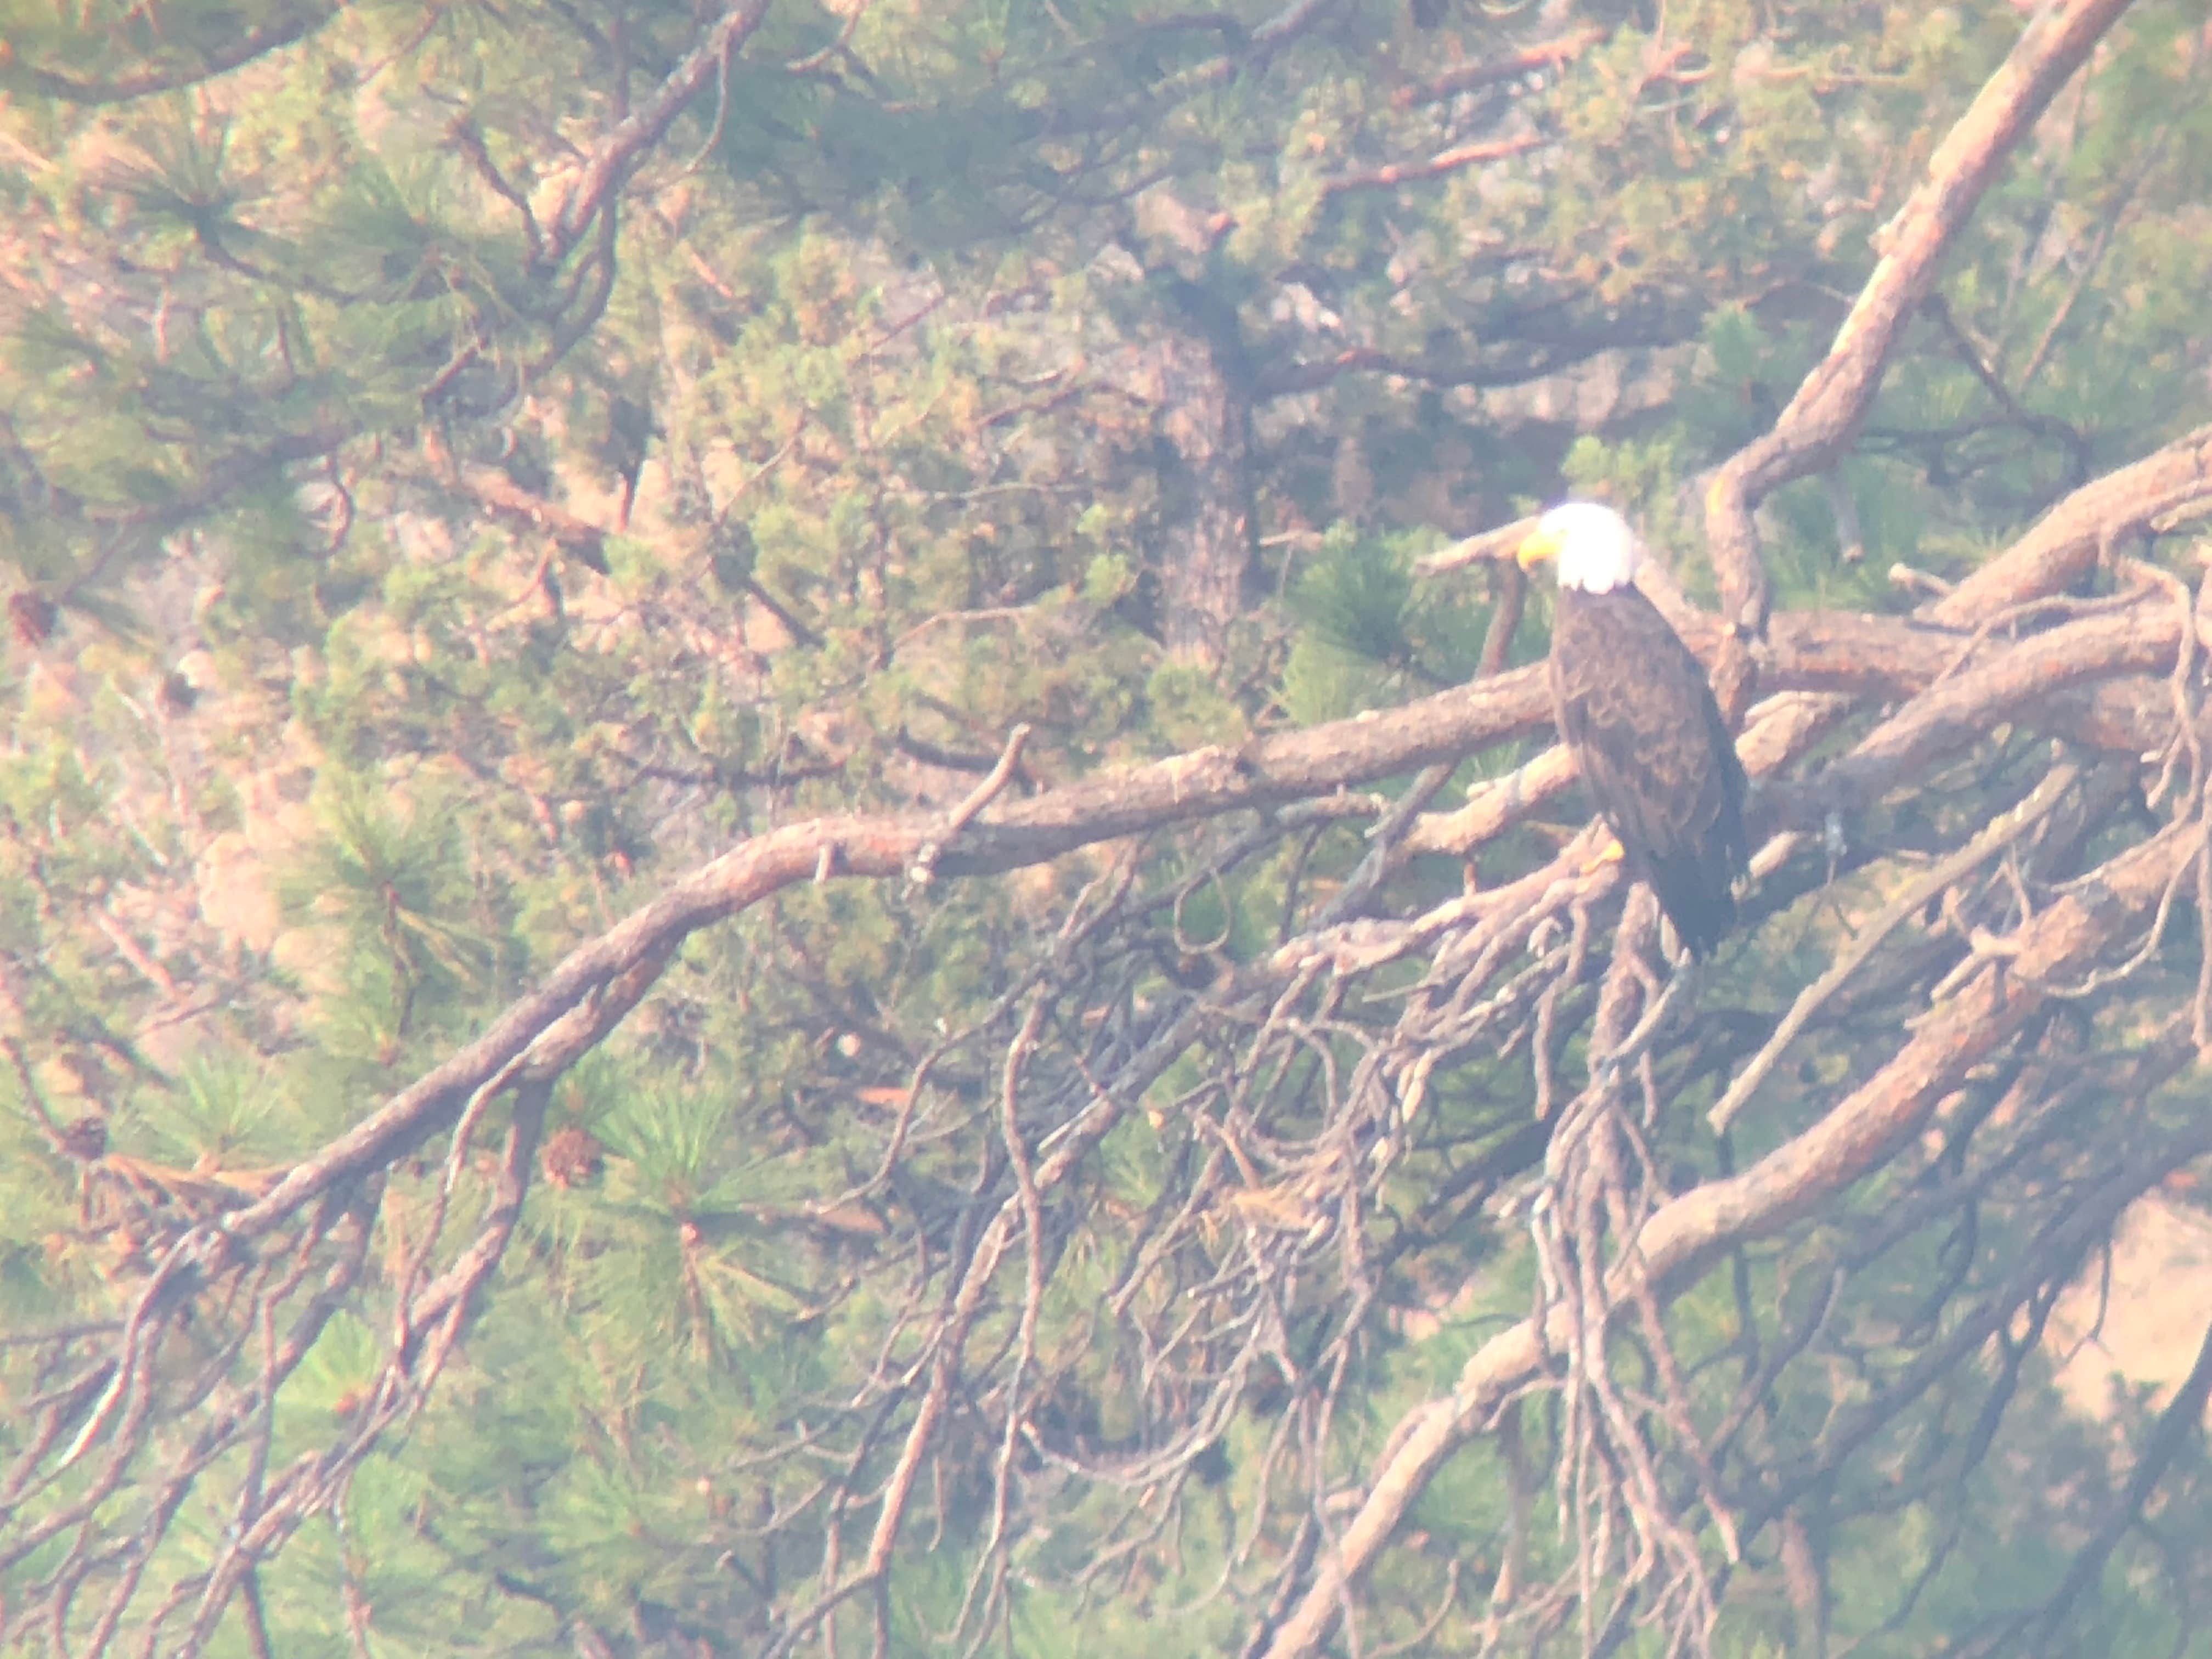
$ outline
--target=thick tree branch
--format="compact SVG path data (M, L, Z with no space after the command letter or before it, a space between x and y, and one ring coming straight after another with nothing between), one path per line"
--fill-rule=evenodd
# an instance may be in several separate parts
M1739 634L1755 637L1766 625L1769 595L1751 514L1779 485L1827 466L1840 454L1869 405L1899 333L1935 283L1942 258L2004 161L2055 94L2125 8L2129 0L2068 0L2037 13L2008 56L1931 156L1927 177L1877 239L1880 260L1821 363L1806 378L1771 430L1732 457L1709 483L1705 502L1708 539L1721 582L1723 613ZM1723 666L1722 690L1739 708L1748 690L1749 659L1737 653Z
M545 258L558 263L576 247L587 228L653 147L659 143L688 103L699 94L758 27L767 11L770 0L738 0L709 28L704 40L680 62L650 98L602 140L566 193L549 227Z
M1778 1232L1869 1173L1917 1131L1936 1103L2045 1004L2051 985L2081 969L2146 915L2202 845L2203 826L2192 821L2179 823L2114 859L2096 878L2066 892L2019 933L2008 972L1986 971L1917 1030L1889 1062L1815 1124L1736 1176L1711 1182L1663 1204L1641 1227L1607 1277L1624 1298L1638 1279L1663 1304L1682 1292L1737 1244ZM1273 1634L1267 1659L1297 1659L1316 1653L1335 1624L1346 1589L1364 1575L1437 1468L1469 1437L1486 1429L1514 1392L1574 1340L1568 1311L1558 1308L1547 1321L1526 1320L1486 1343L1465 1364L1452 1391L1410 1413L1392 1455L1375 1474L1364 1502L1320 1565L1299 1606Z
M0 88L29 92L72 104L95 106L119 103L198 84L236 70L262 56L299 41L335 16L340 9L336 5L313 4L293 9L240 33L236 38L200 52L193 61L153 67L111 81L89 81L12 60L0 42Z
M492 518L547 532L556 544L598 569L605 569L604 543L608 532L569 513L554 503L523 489L501 471L490 467L473 467L453 474L453 484L477 501Z
M945 875L982 874L1041 862L1085 844L1243 809L1271 807L1442 762L1548 723L1540 668L1511 672L1404 708L1304 732L1261 738L1237 750L1215 747L1010 804L989 822L967 825L936 861ZM943 830L933 817L836 817L789 827L736 847L561 963L538 990L514 1003L488 1030L226 1222L231 1238L251 1238L279 1224L315 1194L382 1165L449 1124L463 1102L582 999L662 953L680 937L817 873L880 878L903 875ZM2101 674L2153 672L2170 661L2179 624L2172 607L2161 605L2075 623L2010 647L1984 647L1991 659L1958 674L1875 734L1836 770L1838 778L1863 794L1941 742L2059 689ZM1941 628L1843 614L1785 617L1772 640L1773 679L1783 687L1895 697L1917 692L1960 664L1962 638ZM2038 540L1996 562L2040 557ZM178 1257L179 1271L204 1255L191 1250ZM2141 733L2125 728L2113 734L2139 744ZM212 1235L202 1243L217 1256L223 1248Z
M2142 459L2087 483L2061 500L2006 551L1962 578L1950 592L1922 609L1921 614L1934 623L1967 627L1996 616L2012 606L2063 591L2084 575L2118 540L2138 532L2167 513L2177 513L2212 496L2212 427L2200 428Z

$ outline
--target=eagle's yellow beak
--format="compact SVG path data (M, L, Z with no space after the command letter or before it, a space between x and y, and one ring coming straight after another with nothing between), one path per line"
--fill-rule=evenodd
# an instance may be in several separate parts
M1520 542L1515 557L1524 572L1539 564L1555 560L1561 553L1565 538L1563 533L1556 528L1538 527Z

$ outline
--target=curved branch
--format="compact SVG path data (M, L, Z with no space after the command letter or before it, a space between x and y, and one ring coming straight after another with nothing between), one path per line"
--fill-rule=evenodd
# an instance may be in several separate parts
M2202 427L2133 463L2094 479L2062 499L2007 551L1963 578L1950 592L1923 609L1921 614L1932 622L1961 626L1986 619L2019 604L2063 591L2087 572L2114 542L2153 523L2161 516L2212 496L2212 427Z
M204 51L195 63L149 69L112 81L82 80L32 65L10 63L4 52L0 52L0 88L27 91L69 103L94 106L120 103L200 83L234 70L265 54L298 42L337 15L339 6L313 3L246 30L233 40Z
M2010 972L1985 972L1920 1027L1884 1067L1816 1123L1738 1175L1711 1182L1665 1203L1641 1225L1609 1275L1626 1295L1632 1273L1662 1305L1682 1293L1735 1246L1771 1234L1804 1216L1875 1168L1917 1131L1938 1103L2046 1002L2049 985L2094 957L2154 905L2174 873L2199 853L2203 827L2191 819L2116 857L2099 875L2065 893L2017 933ZM1334 1549L1323 1557L1304 1595L1266 1650L1267 1659L1303 1659L1318 1651L1335 1624L1346 1589L1364 1574L1442 1463L1572 1339L1568 1311L1557 1307L1542 1323L1528 1318L1489 1340L1468 1360L1450 1393L1415 1409Z
M1764 632L1770 599L1751 513L1777 487L1828 465L1840 453L1869 408L1901 327L1931 291L1941 260L2003 162L2051 99L2129 3L2129 0L2071 0L2040 12L1931 157L1927 177L1875 240L1881 258L1823 361L1804 380L1772 429L1730 458L1708 485L1705 503L1708 538L1722 586L1723 610L1734 629L1747 636ZM1725 688L1740 698L1749 668L1747 661L1735 665Z
M545 255L548 262L557 263L574 249L590 224L653 147L663 138L685 106L706 88L722 65L757 29L765 15L770 0L738 0L710 29L702 41L677 65L650 99L612 131L598 146L552 218Z

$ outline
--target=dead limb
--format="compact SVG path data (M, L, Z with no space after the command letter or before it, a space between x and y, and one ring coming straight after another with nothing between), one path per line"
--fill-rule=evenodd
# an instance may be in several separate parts
M2016 1637L2032 1627L2035 1631L2031 1653L2048 1653L2074 1601L2101 1571L2111 1551L2127 1529L2137 1523L2155 1486L2191 1437L2200 1434L2208 1398L2212 1398L2212 1328L2208 1330L2191 1371L2163 1411L2124 1488L2111 1503L2094 1534L2076 1554L2057 1589L2043 1605L2008 1626L2008 1635Z
M2002 554L1980 566L1922 612L1931 623L1968 627L2021 602L2063 591L2094 567L2103 553L2123 537L2151 526L2163 514L2212 495L2212 428L2201 428L2142 458L2091 481L2066 495Z
M1723 616L1740 642L1764 633L1770 599L1752 514L1778 486L1832 464L1869 408L1901 329L1934 287L1942 258L1967 222L1997 171L2051 99L2125 9L2129 0L2075 0L2037 12L2008 56L1930 158L1927 176L1876 240L1879 264L1844 321L1824 361L1804 380L1771 430L1730 458L1708 484L1705 502L1708 543L1721 581ZM1748 684L1749 657L1739 646L1723 657L1723 690L1738 693Z
M925 887L933 878L936 864L944 849L1009 782L1032 729L1026 722L1014 726L995 765L948 817L938 836L921 847L906 875L910 884Z
M1827 971L1800 994L1768 1041L1708 1114L1708 1123L1716 1134L1724 1134L1799 1032L1853 974L1863 966L1893 929L2027 831L2056 807L2081 775L2078 765L2063 764L2054 768L2026 797L1907 888L1869 921L1856 928L1850 945Z
M1967 1072L2022 1026L2047 1000L2044 982L2099 955L2154 904L2173 872L2196 856L2202 832L2187 823L2172 827L2113 859L2094 882L2075 884L2021 930L2016 972L1979 979L1920 1028L1882 1068L1816 1123L1737 1175L1710 1182L1662 1204L1637 1231L1632 1248L1638 1275L1663 1306L1736 1244L1771 1234L1807 1214L1887 1158ZM1317 1565L1304 1596L1273 1633L1268 1659L1315 1654L1333 1628L1342 1595L1368 1571L1435 1471L1469 1436L1483 1431L1511 1394L1540 1370L1545 1355L1572 1340L1565 1315L1556 1310L1540 1322L1528 1319L1489 1340L1467 1362L1450 1393L1417 1407L1392 1456L1376 1471L1363 1504Z
M728 59L757 28L769 9L769 0L738 0L720 15L648 99L601 140L551 216L544 259L556 264L574 252L595 219L605 210L646 155L662 139L682 111L718 74L725 73Z

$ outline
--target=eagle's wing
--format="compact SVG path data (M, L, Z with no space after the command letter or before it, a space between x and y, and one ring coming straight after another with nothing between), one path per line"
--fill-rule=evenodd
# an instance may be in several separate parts
M1741 817L1745 776L1702 667L1645 596L1632 588L1598 596L1562 592L1552 656L1552 682L1561 734L1576 755L1588 787L1623 844L1632 873L1651 884L1686 946L1702 955L1723 935L1734 920L1733 881L1748 859Z

